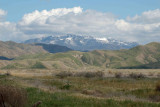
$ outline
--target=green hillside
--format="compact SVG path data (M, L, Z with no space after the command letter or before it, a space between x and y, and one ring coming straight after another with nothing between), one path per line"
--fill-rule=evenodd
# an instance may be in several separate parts
M24 69L22 68L29 69L59 69L76 69L84 66L84 64L81 60L81 56L82 54L81 52L71 51L72 52L60 53L53 54L51 53L41 54L29 55L25 55L17 58L11 61L13 63L11 63L4 67L1 68L5 69L10 69L10 66L15 69Z
M71 69L80 69L89 67L108 68L159 68L160 54L160 43L157 43L153 42L155 43L150 43L146 45L142 46L138 46L128 50L117 50L113 51L103 50L97 50L90 52L83 52L73 51L62 53L51 54L51 53L40 54L30 55L25 55L17 58L10 62L13 62L2 68L6 69L10 68L21 69L26 68L33 69L31 68L38 69L64 69L62 70Z
M84 60L82 61L91 65L98 65L103 66L107 68L115 68L134 67L143 65L143 66L147 64L156 63L159 61L160 61L160 43L152 43L142 46L138 46L128 50L110 51L93 51L88 53L84 53L81 59ZM149 68L152 68L152 66L151 64Z

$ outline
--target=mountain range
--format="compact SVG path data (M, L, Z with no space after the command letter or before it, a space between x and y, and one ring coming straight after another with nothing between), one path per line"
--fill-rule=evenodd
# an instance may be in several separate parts
M65 46L74 50L83 51L101 50L111 50L128 49L134 47L138 45L138 43L134 42L126 42L117 40L110 38L97 38L90 36L84 36L69 34L62 36L49 36L40 38L30 39L23 42L27 44L38 43L51 44L55 44L63 46Z
M25 55L18 57L13 60L9 61L9 65L8 63L6 66L1 67L4 69L52 69L59 69L63 70L78 69L83 69L95 67L96 68L104 68L102 69L111 68L116 68L120 69L129 68L160 68L160 43L153 42L148 44L144 45L137 46L130 49L114 50L96 50L88 52L72 51L67 52L63 53L54 53L56 54L48 53L41 53L35 54Z

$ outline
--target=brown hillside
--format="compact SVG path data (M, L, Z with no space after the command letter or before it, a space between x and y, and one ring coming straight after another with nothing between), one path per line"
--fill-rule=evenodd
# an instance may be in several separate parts
M48 52L44 50L41 46L37 46L25 44L17 43L11 41L5 42L0 41L0 56L2 56L10 58L18 57L18 56L30 54L41 53L46 53Z

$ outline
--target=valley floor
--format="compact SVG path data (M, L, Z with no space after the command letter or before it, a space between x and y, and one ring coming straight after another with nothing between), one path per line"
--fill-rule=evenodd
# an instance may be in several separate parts
M0 70L0 84L6 86L12 86L23 89L27 93L26 95L28 99L27 104L23 107L31 107L35 102L40 101L42 102L39 107L160 107L160 89L157 88L159 84L160 80L160 69L149 69L147 70L143 69L139 70L133 69L132 70L126 69L109 69L107 70L90 72L92 71L63 71L41 70Z

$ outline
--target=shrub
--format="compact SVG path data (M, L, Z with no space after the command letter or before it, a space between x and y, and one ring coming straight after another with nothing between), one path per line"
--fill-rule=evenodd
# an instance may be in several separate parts
M89 95L94 95L95 93L95 91L93 90L84 90L83 89L82 94Z
M158 79L160 77L160 73L158 73L157 75Z
M4 75L9 76L11 76L11 74L8 70Z
M83 89L82 94L89 95L91 95L99 97L104 95L105 94L98 90L84 90Z
M121 78L122 77L122 73L120 72L116 73L115 74L115 78Z
M60 89L69 90L71 87L70 83L68 81L66 84L61 87L60 88Z
M9 107L7 106L11 107L9 106L14 107L24 107L25 103L26 105L27 99L25 91L22 90L14 87L12 86L0 86L0 104L6 105L4 106ZM1 106L3 105L0 105Z
M110 70L108 70L108 73L110 74L114 73Z
M137 73L132 73L128 76L131 78L137 79L144 78L145 78L145 75L141 74L143 73L135 74Z
M160 102L160 82L159 84L160 80L159 83L158 81L155 87L155 91L152 92L149 96L150 100L154 102Z
M157 83L156 86L155 90L158 92L160 92L160 83Z
M159 102L160 100L160 95L157 95L155 92L154 94L149 96L149 99L154 102Z
M57 72L56 76L62 78L73 76L73 73L69 71L63 71L58 73Z
M100 77L104 77L105 74L103 73L105 72L99 71L95 73L98 75L96 76Z
M154 72L149 72L148 76L154 76Z
M93 78L97 78L95 77L100 78L104 77L104 72L100 71L96 71L98 72L80 72L76 74L76 76L80 77Z

